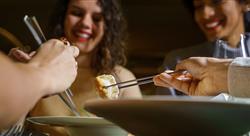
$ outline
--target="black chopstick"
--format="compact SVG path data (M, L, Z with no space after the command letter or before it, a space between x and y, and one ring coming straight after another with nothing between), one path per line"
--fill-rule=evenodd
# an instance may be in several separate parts
M118 85L119 87L119 85L133 82L137 82L146 80L150 80L153 79L154 76L147 76L149 77L145 77L131 80L127 81L121 82L114 84L106 86L102 86L105 88L107 88Z
M140 81L136 83L126 85L120 86L117 87L120 89L125 88L137 85L141 85L151 83L153 82L153 77L150 78L146 80Z
M121 82L114 84L106 86L104 86L102 87L106 89L113 86L118 86L119 89L128 87L137 85L141 85L151 83L153 82L153 77L156 75L152 76L151 76L140 78L127 81ZM176 70L178 71L174 71L168 72L166 70L166 73L172 75L170 74L183 73L188 72L185 70ZM131 83L134 82L136 83ZM128 85L123 85L126 84Z

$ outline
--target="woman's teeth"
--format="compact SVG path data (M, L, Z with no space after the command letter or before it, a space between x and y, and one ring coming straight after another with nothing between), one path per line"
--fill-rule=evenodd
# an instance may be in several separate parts
M208 29L213 28L219 25L219 22L211 22L213 23L209 23L205 25L207 29L208 28L210 28Z
M90 35L88 34L82 34L78 33L77 36L79 36L81 38L89 39L90 37Z

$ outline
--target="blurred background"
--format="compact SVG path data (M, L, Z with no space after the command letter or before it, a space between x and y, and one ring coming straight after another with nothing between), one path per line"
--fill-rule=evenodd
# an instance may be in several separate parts
M201 34L188 11L184 7L180 0L122 0L123 11L128 22L129 39L127 45L127 50L128 62L127 66L138 78L140 77L157 74L159 72L158 69L162 62L166 53L172 50L193 45L202 42L204 39L203 35ZM35 41L23 22L24 15L32 15L36 17L45 33L48 34L46 30L49 16L56 0L44 0L40 1L30 0L2 0L0 3L0 48L3 52L8 53L9 49L18 46L27 46L36 45ZM144 94L154 94L155 88L153 84L149 84L147 85L142 85L141 88ZM9 42L16 36L18 42Z

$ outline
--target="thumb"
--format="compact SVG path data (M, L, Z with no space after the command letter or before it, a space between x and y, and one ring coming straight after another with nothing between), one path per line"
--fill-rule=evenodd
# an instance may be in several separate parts
M29 56L32 57L36 54L36 51L31 51L33 52L29 53Z

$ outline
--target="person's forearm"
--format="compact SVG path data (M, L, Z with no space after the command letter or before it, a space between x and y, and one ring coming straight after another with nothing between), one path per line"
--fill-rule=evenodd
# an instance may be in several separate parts
M250 58L236 58L231 64L229 68L228 75L228 80L229 94L234 96L241 97L250 97L250 89L249 85L250 77Z
M21 117L28 113L28 112L35 104L38 100L40 98L44 95L43 92L47 88L44 88L45 84L46 84L41 75L38 74L40 73L27 64L19 64L9 61L6 57L1 54L0 55L0 63L1 61L0 74L1 76L0 81L1 85L0 86L0 121L1 119L0 128L2 128L7 127L16 121Z
M15 63L2 54L0 54L0 106L0 129L16 121L30 110L40 98L46 95L50 95L61 92L70 86L74 80L77 74L77 66L75 58L79 53L79 49L74 46L65 46L60 40L52 39L43 44L36 54L29 62L25 64L19 63Z

